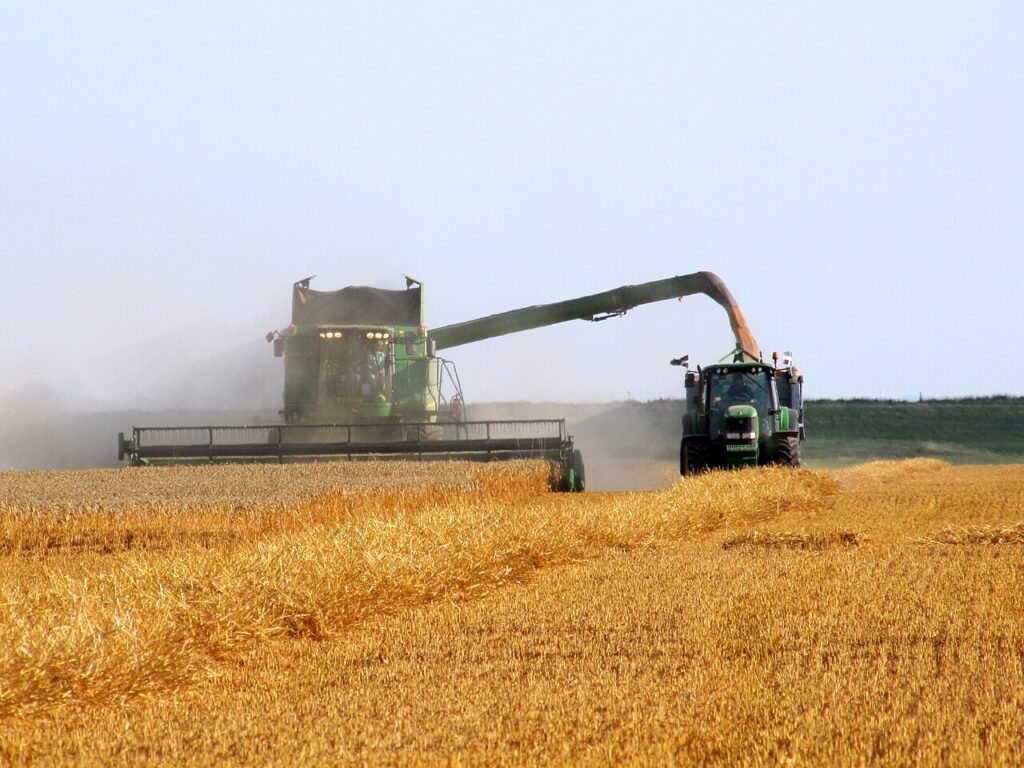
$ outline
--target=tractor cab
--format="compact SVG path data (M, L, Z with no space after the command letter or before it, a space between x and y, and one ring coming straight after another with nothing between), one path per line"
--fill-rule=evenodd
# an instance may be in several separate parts
M770 440L773 433L773 416L778 410L778 397L770 367L760 364L744 364L733 366L716 366L708 369L705 379L705 397L709 435L712 440L724 443L727 463L731 466L756 465L759 454L760 443Z

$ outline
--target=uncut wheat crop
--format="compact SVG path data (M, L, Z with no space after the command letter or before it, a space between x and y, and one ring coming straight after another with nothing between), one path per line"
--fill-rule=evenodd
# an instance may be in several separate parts
M874 463L828 473L769 468L694 476L656 493L549 494L547 466L526 461L494 465L371 463L5 475L0 497L0 629L0 763L109 764L226 763L492 764L726 762L773 764L1020 763L1024 758L1024 478L1021 467L951 467L935 460Z

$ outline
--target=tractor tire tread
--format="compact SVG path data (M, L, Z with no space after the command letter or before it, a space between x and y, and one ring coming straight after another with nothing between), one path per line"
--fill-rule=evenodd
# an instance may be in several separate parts
M697 474L708 470L707 451L708 447L704 440L698 439L684 440L681 446L681 475L685 476Z
M802 461L799 440L797 437L789 436L784 436L776 438L775 445L775 463L796 468L801 466Z

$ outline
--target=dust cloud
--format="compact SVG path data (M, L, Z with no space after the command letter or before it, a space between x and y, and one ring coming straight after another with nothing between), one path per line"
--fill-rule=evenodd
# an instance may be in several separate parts
M133 426L169 426L195 424L241 425L275 422L283 385L283 370L265 342L260 341L190 361L170 352L160 355L149 349L149 356L125 356L136 364L111 366L104 375L94 370L57 385L38 380L0 395L0 470L68 469L117 466L117 432L129 432Z
M278 422L277 403L267 403L253 393L254 379L242 376L196 384L168 388L163 406L154 408L78 410L82 405L39 383L0 397L0 470L69 469L118 466L116 444L117 432L129 432L132 426L175 426L195 424L254 425ZM682 402L671 400L659 400L643 403L637 401L580 404L515 402L468 404L468 419L566 419L567 428L582 453L586 468L587 489L593 491L664 489L678 478L678 450ZM185 397L201 391L204 398L186 402ZM253 408L230 407L247 399ZM259 391L270 383L262 382Z
M568 431L584 459L588 491L651 490L669 487L678 477L678 455L683 407L682 401L666 399L647 402L633 401L585 404L512 402L471 405L467 407L467 418L474 420L497 419L532 419L565 418Z
M117 433L129 433L133 426L255 425L279 422L284 378L283 364L262 337L268 329L285 326L289 318L288 296L268 304L273 310L256 317L254 313L217 328L211 319L161 331L153 329L130 344L70 353L70 347L61 347L48 356L70 363L65 370L55 366L39 368L37 378L4 391L0 382L0 470L68 469L117 466ZM681 404L675 401L584 403L533 402L475 403L470 399L466 416L471 419L517 419L564 418L586 463L589 490L624 490L665 487L676 478ZM381 278L365 283L390 286L394 281ZM337 287L325 279L323 289ZM560 380L571 378L567 370Z

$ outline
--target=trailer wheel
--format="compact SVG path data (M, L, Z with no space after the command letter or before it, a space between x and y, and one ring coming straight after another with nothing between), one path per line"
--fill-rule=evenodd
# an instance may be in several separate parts
M775 463L786 466L795 467L799 467L802 463L800 450L799 439L793 436L776 436L775 443Z

